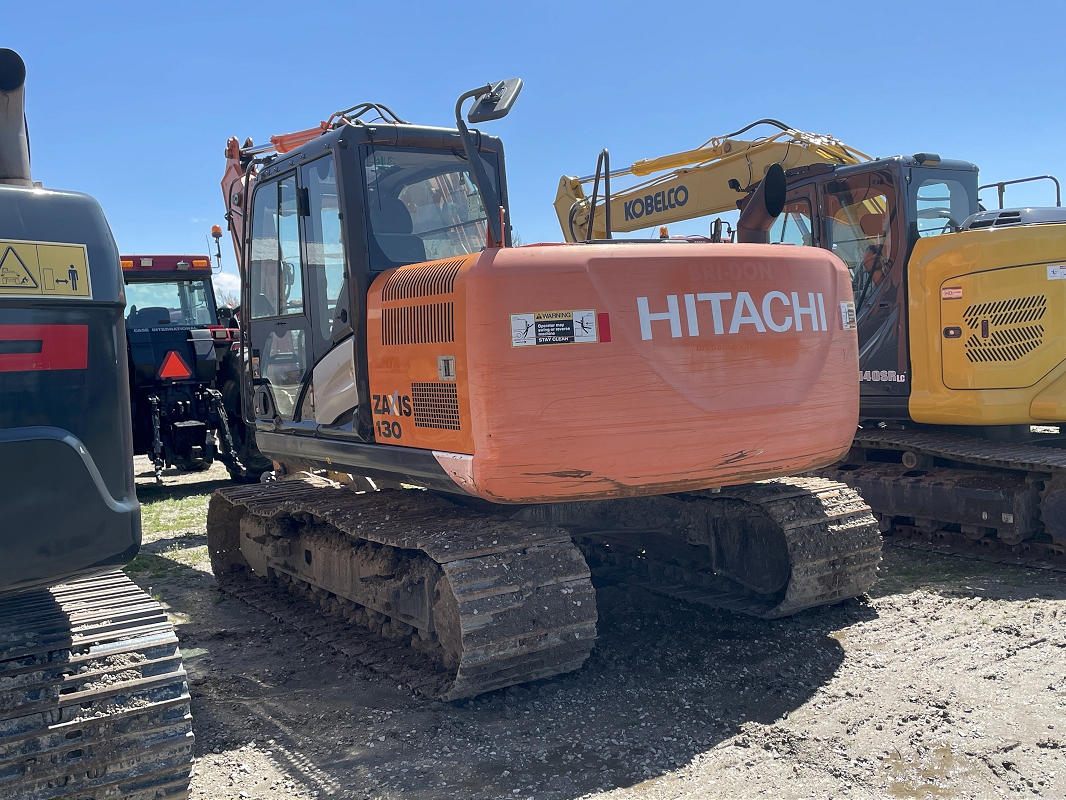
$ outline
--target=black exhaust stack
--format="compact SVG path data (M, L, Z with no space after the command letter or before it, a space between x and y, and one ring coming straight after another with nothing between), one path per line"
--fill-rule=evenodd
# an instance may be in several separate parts
M786 181L784 169L778 162L769 167L763 179L753 193L748 196L743 204L737 226L737 242L769 244L769 230L784 207L786 192Z
M15 51L0 47L0 184L32 186L28 134L25 117L24 88L26 69L23 60Z

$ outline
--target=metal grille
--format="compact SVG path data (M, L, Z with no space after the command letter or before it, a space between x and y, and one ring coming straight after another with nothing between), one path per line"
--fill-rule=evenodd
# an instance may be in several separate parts
M965 342L966 355L970 362L1010 362L1018 360L1042 344L1043 330L1042 326L1026 326L992 332L987 340L971 334Z
M1046 297L1042 295L1032 296L979 304L968 306L963 315L965 321L971 329L977 329L981 317L987 317L992 326L1014 325L1041 319L1046 310Z
M964 345L967 358L971 363L1006 362L1017 361L1043 344L1044 327L1039 324L1031 324L1041 320L1046 311L1046 297L1042 295L1024 297L978 304L967 307L962 317L970 331Z
M382 309L382 341L384 345L401 345L454 342L454 304L450 302Z
M465 260L460 258L400 268L389 278L382 290L382 301L388 301L447 294L454 292L455 277Z
M412 383L411 393L413 408L414 423L416 427L450 430L460 430L460 419L456 384L435 382Z

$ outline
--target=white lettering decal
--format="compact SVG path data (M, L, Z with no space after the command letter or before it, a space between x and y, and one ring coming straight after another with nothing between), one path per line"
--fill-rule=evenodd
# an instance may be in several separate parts
M803 330L802 319L805 315L810 317L813 331L819 331L817 316L815 295L811 292L808 293L809 307L803 307L800 303L798 292L791 293L793 307L795 315L796 330L800 332Z
M696 298L694 294L684 294L686 310L688 331L689 336L696 337L699 335L699 330L696 306Z
M766 329L748 292L739 292L737 298L731 323L729 333L734 334L739 332L740 324L753 324L759 332L765 333ZM743 313L748 309L751 313Z
M780 291L771 291L763 298L762 307L762 313L767 327L776 332L784 332L790 329L792 325L792 319L791 315L786 315L783 322L779 324L775 322L772 312L771 301L777 299L786 307L790 305L789 297Z
M697 294L697 300L702 301L710 301L712 308L714 330L715 334L724 334L723 318L721 304L722 300L728 300L732 297L731 293L716 293L701 293Z
M800 293L774 290L756 299L747 291L738 292L732 309L725 308L723 304L734 299L732 294L727 292L691 293L683 295L685 325L684 329L689 337L700 337L699 302L710 303L714 335L741 333L743 325L752 325L757 333L782 333L792 330L803 332L803 317L808 317L809 330L813 332L828 332L824 294L807 291L807 305L801 304ZM681 304L677 295L666 295L666 310L652 313L647 296L636 298L642 340L653 340L654 322L669 321L671 338L681 338L683 333ZM847 330L855 327L853 303L840 303L842 329ZM730 313L730 321L727 332L725 321L726 313ZM784 308L778 310L772 305L776 301ZM879 377L874 380L892 380L895 378Z
M679 307L676 295L667 295L668 308L667 312L650 313L648 299L647 297L638 297L637 301L640 327L643 340L652 340L652 332L651 321L669 320L671 328L671 338L679 338L682 334Z

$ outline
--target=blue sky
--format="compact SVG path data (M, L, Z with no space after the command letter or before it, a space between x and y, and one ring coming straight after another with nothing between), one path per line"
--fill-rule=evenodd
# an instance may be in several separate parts
M599 148L610 146L613 166L684 149L768 115L802 130L829 133L876 157L927 150L979 164L982 183L1049 172L1066 181L1066 64L1062 55L1066 4L1047 2L798 3L626 2L459 3L275 2L250 3L11 3L6 6L0 44L18 50L28 64L27 103L35 179L51 187L89 192L102 203L122 252L204 252L210 225L224 222L219 182L227 136L266 141L269 135L309 127L336 110L367 100L383 102L411 121L451 126L454 101L461 92L490 80L519 75L526 83L510 117L484 127L505 139L513 224L526 243L561 239L552 204L560 174L590 174ZM1007 190L1010 205L1053 203L1050 183ZM223 249L227 273L233 273L232 251Z

